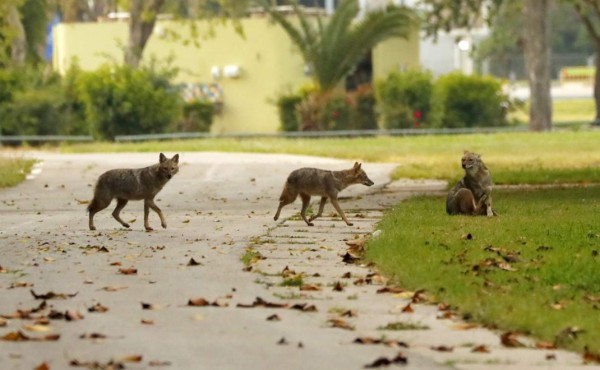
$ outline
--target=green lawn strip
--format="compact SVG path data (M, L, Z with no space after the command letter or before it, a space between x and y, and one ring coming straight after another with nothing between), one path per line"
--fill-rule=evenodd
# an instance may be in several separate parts
M208 151L299 154L331 157L356 161L399 163L399 167L392 174L392 178L433 178L449 180L453 182L461 176L460 158L466 149L479 153L492 172L495 183L504 184L574 182L600 182L600 144L600 131L581 131L579 132L519 133L390 137L301 139L297 138L259 138L237 139L227 138L145 142L141 143L112 143L74 144L61 147L62 152L185 152Z
M18 184L24 180L26 176L30 171L35 161L30 159L16 158L0 157L0 188L5 188L14 186Z
M462 216L449 216L445 214L445 197L417 197L404 201L388 212L380 224L382 235L368 243L367 258L375 263L384 274L393 277L401 287L414 290L424 288L440 302L446 302L457 308L463 316L498 329L519 331L544 341L557 342L562 347L580 351L587 345L591 351L600 351L600 250L600 185L577 188L534 190L500 190L494 192L494 204L499 216L494 218ZM567 327L577 327L585 331L574 339L557 335ZM473 239L465 238L470 233Z

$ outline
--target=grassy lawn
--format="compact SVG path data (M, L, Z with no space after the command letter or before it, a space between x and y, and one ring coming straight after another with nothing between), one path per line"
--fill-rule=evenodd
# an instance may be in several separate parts
M594 119L595 115L595 104L593 98L587 99L567 99L553 100L552 104L553 110L553 120L558 124L565 122L586 122L588 123ZM529 122L529 102L526 102L521 110L519 110L510 114L509 118L521 122Z
M389 212L379 226L382 231L381 236L368 242L367 255L386 275L391 276L404 288L416 290L423 288L440 302L445 302L456 308L463 316L492 327L504 330L515 330L564 347L581 351L586 345L593 351L600 352L600 276L598 272L600 261L600 185L587 187L538 190L502 190L494 192L494 203L499 216L494 218L462 216L449 216L445 214L445 197L418 197L402 202ZM585 330L574 339L558 333L570 327Z
M4 188L14 186L21 182L25 179L26 174L30 172L31 168L35 162L35 160L26 159L20 158L12 158L0 157L0 188Z
M511 133L499 134L356 138L300 139L269 138L265 139L203 139L180 141L166 141L122 144L106 143L71 145L61 147L62 152L160 152L212 151L303 154L373 162L389 162L398 163L399 167L393 174L393 178L433 178L454 180L461 176L460 159L465 148L480 153L493 174L494 181L498 184L525 183L600 182L600 131L565 131L548 133Z

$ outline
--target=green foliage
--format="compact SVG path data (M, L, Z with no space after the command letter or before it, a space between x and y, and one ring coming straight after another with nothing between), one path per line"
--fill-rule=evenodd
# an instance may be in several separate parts
M69 93L68 87L57 74L49 73L45 68L24 68L6 69L0 72L0 98L0 129L3 135L34 135L87 134L88 130L83 119L83 113L82 106L77 103L77 97Z
M434 106L433 97L433 78L430 72L415 70L411 70L403 72L394 72L390 74L383 80L376 83L376 92L378 103L378 108L381 115L384 127L389 129L404 128L410 128L416 126L438 126L439 119L436 120L437 115L432 111Z
M555 342L560 346L581 351L586 344L592 352L600 352L600 319L594 299L600 291L600 277L596 272L599 261L600 224L596 216L600 210L600 185L577 188L514 190L495 190L493 195L498 217L447 216L444 211L445 197L421 197L404 201L387 214L380 224L381 235L367 244L367 259L376 263L379 269L407 289L426 289L429 295L458 309L459 313L481 323L503 330L512 330L530 334L540 340ZM569 338L556 337L566 328L574 326L583 330L580 336Z
M501 82L493 77L476 75L468 76L457 72L442 76L436 81L435 88L436 99L439 99L443 111L442 123L443 127L474 127L501 126L507 124L507 98L502 92Z
M282 128L285 131L336 130L371 129L377 129L377 123L375 109L375 99L372 89L368 86L361 86L355 91L349 93L337 90L327 92L311 91L302 91L296 94L284 95L280 96L277 101Z
M379 43L393 37L400 37L407 38L411 31L415 30L416 20L413 12L409 8L389 6L385 11L367 13L360 21L355 21L359 11L359 5L357 0L349 0L341 2L334 14L326 23L318 15L314 21L295 4L294 12L298 18L299 26L295 25L283 15L272 8L269 0L262 0L263 5L270 10L270 15L284 30L299 50L304 60L313 73L313 78L320 91L329 91L335 89L342 80L363 57L370 50Z
M213 103L206 101L194 101L192 102L185 102L183 105L183 119L177 126L177 131L188 132L208 132L213 122L213 118L215 109Z
M141 67L136 69L126 66L116 66L107 64L93 72L83 73L78 83L78 87L85 106L87 118L96 137L111 140L117 135L121 135L164 132L179 119L181 99L176 89L172 88L170 81L173 75L173 71L165 69L161 70L149 67Z
M299 119L297 111L297 106L303 100L302 96L290 94L291 95L282 95L277 98L276 104L278 108L279 119L280 121L282 131L299 131Z

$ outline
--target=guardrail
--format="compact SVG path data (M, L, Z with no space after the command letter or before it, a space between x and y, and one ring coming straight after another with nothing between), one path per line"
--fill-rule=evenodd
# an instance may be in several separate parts
M529 131L527 126L507 127L471 128L465 128L415 129L366 130L309 131L262 133L206 133L202 132L188 133L174 133L152 134L130 135L119 135L115 137L115 142L127 142L173 140L224 138L276 138L280 137L285 138L321 138L346 137L402 136L430 135L475 134L483 134L505 132L518 132ZM42 135L34 135L32 136L22 135L16 136L0 136L0 142L90 142L95 140L90 136Z

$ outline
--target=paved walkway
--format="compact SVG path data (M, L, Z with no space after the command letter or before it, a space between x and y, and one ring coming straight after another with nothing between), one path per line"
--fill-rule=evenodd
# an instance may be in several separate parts
M108 366L121 363L131 369L161 368L178 369L357 369L388 362L410 369L582 369L581 355L560 351L502 348L498 333L480 328L467 328L459 321L438 318L443 314L434 306L412 303L413 313L402 312L411 299L410 294L377 293L385 280L368 267L345 262L342 257L351 243L372 232L385 209L416 192L441 190L439 184L406 182L387 186L392 165L367 163L362 166L376 184L372 189L357 185L347 189L342 205L355 226L349 228L326 207L326 216L309 228L295 218L300 201L283 209L283 222L275 223L272 218L283 183L290 170L304 166L338 169L348 168L351 162L302 156L204 153L181 153L181 170L156 199L167 217L168 229L160 229L157 216L151 213L150 222L157 231L144 233L141 202L130 202L121 215L133 225L129 231L121 228L105 209L95 217L97 232L88 231L84 201L91 198L93 184L98 175L109 168L143 166L156 162L158 154L110 154L70 155L35 153L43 162L39 175L15 188L0 191L0 314L11 318L0 321L0 337L23 334L16 337L27 341L0 341L0 369L32 369L44 363L51 369L67 369L71 365ZM429 328L413 330L379 330L387 325L399 322ZM240 259L249 252L259 252L261 256L246 268ZM301 275L303 286L280 286L285 278L298 280ZM472 352L478 345L489 349L488 353ZM384 342L376 344L358 344L362 342Z

